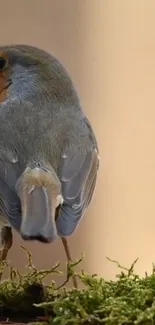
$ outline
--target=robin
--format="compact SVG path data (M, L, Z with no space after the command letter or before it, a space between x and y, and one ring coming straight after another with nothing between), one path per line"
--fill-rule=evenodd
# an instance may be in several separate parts
M55 57L41 49L26 45L9 45L0 47L0 214L2 247L1 252L1 261L5 260L8 252L12 245L12 227L16 230L24 240L35 240L46 243L54 241L57 236L61 236L68 259L72 259L67 251L67 237L74 232L90 203L95 188L99 163L99 156L96 138L90 123L82 110L79 98L72 82L67 72L63 66Z

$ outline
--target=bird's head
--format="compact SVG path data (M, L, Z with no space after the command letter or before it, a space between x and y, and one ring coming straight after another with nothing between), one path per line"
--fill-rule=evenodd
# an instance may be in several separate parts
M16 99L21 101L26 100L33 103L37 100L45 100L51 103L58 100L64 104L65 100L69 103L75 102L76 94L71 80L63 66L55 57L41 49L27 45L12 45L0 47L0 104L8 100L14 100Z

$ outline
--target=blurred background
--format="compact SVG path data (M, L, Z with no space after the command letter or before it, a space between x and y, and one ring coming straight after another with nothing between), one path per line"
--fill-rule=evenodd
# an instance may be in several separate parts
M1 33L0 44L17 43L23 43L38 46L54 54L64 65L70 74L79 94L84 111L92 123L97 137L100 151L100 169L95 193L90 208L76 231L68 241L72 252L73 259L79 258L82 252L86 253L82 267L87 271L101 275L109 279L115 276L117 268L106 259L107 256L118 261L128 267L138 256L139 260L136 266L137 272L143 275L145 271L151 272L152 264L155 260L155 31L155 0L25 0L6 0L1 3L1 14L0 25ZM54 244L46 245L35 243L24 243L15 233L15 239L13 247L10 252L9 257L14 266L25 272L26 258L20 248L21 244L31 250L34 264L40 268L49 267L60 260L62 270L65 270L66 257L59 239Z

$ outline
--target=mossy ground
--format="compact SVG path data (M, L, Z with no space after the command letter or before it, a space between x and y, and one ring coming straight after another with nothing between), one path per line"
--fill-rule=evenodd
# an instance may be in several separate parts
M48 320L43 324L56 325L76 325L85 324L96 325L102 323L106 325L125 325L129 324L142 325L146 325L155 324L155 270L154 266L151 276L146 274L143 278L134 273L134 269L135 261L129 269L122 267L116 262L120 270L115 281L107 281L94 275L85 274L83 271L79 274L75 274L75 267L80 261L72 264L68 264L68 280L74 273L84 285L84 289L67 289L64 285L58 288L54 281L48 286L43 286L43 280L46 275L58 272L59 264L48 270L43 270L39 271L33 266L31 256L27 251L28 256L30 273L26 275L20 275L18 271L9 266L10 272L10 279L0 282L0 311L1 315L8 317L18 316L22 315L22 317L42 316L46 315ZM35 321L35 325L41 324Z

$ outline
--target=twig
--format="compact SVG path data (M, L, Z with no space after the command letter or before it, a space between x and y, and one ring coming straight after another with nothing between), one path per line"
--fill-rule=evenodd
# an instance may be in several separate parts
M82 262L83 258L84 255L82 253L82 257L78 260L75 262L68 262L67 265L67 278L61 285L57 287L57 291L58 290L65 286L69 281L71 277L77 276L77 275L74 271L73 269L79 264Z
M20 247L27 253L28 263L27 267L32 269L36 271L37 271L36 267L33 265L32 260L32 255L25 247L21 245Z
M133 273L135 264L137 263L138 259L137 257L136 259L132 264L130 268L127 268L121 265L118 261L108 258L110 257L105 257L111 262L114 263L121 269L127 272L127 276L130 277Z

